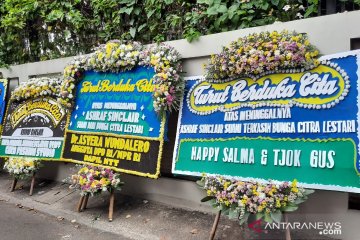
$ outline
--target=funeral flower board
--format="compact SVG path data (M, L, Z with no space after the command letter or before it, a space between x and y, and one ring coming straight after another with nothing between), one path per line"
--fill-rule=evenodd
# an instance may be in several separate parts
M63 158L80 162L109 167L119 171L150 177L157 177L159 169L159 162L161 155L164 130L164 118L160 118L154 110L152 96L154 89L153 79L154 68L138 67L131 70L118 73L86 71L82 79L78 84L77 88L75 105L66 134Z
M7 79L0 79L0 124L2 123L4 114L6 107L5 99L6 95L8 82Z
M281 182L297 179L303 187L354 192L360 192L359 176L360 168L359 145L359 77L360 51L354 51L321 57L317 66L306 68L297 68L268 72L250 77L232 77L219 80L197 76L188 78L185 87L186 91L180 112L172 173L199 176L203 173L218 174L245 180L254 180L262 182L272 179Z
M92 54L75 58L64 70L64 80L60 89L61 101L68 106L74 106L65 139L65 144L62 157L66 161L92 165L109 168L113 170L146 177L157 178L160 173L160 162L162 154L166 113L178 109L184 87L183 80L180 76L181 68L180 56L174 48L163 44L147 47L137 42L123 43L117 40L112 40L104 45L100 45Z
M18 101L13 99L9 102L5 116L0 147L0 156L6 157L11 156L19 156L58 160L60 159L67 119L67 109L53 98L48 96L46 97L40 97L32 99Z

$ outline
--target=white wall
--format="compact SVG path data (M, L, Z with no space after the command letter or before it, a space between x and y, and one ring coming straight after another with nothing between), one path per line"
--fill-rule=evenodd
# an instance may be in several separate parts
M331 54L350 50L350 38L360 38L360 11L353 12L344 13L283 23L278 23L271 25L204 36L194 43L189 43L185 40L170 41L166 43L176 48L184 58L184 66L185 76L198 75L204 74L202 65L211 54L220 52L221 47L240 37L256 32L288 29L303 33L307 33L312 44L318 47L322 54ZM124 176L124 181L127 183L123 191L128 194L138 195L144 198L159 201L177 206L199 210L212 211L208 206L199 204L203 194L193 182L163 177L157 180L152 180L134 176ZM341 238L351 240L360 239L360 233L357 229L360 217L360 211L348 210L348 193L325 191L317 191L306 203L301 206L300 211L293 215L293 219L301 218L309 220L342 221L343 233ZM72 58L62 58L48 61L12 66L8 69L0 69L5 77L19 77L20 81L26 81L29 75L39 75L57 73L61 73L66 64ZM46 164L46 168L42 168L41 175L52 179L61 180L69 176L71 164L51 162Z

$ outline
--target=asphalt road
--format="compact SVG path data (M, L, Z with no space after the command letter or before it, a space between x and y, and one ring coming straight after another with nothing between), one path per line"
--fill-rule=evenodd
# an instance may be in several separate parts
M108 232L101 232L95 229L80 225L76 223L72 223L64 219L60 220L54 217L43 214L31 209L14 205L0 200L0 239L3 240L74 240L87 240L91 239L112 240L128 240Z

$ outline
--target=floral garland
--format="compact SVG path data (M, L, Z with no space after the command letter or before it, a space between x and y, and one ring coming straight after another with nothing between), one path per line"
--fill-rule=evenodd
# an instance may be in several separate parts
M120 174L115 172L110 169L87 165L83 165L77 174L71 176L73 183L72 187L78 187L81 191L81 195L88 195L86 194L94 195L99 194L104 191L111 191L115 189L120 190L123 184L120 180Z
M266 184L262 184L257 182L249 182L239 181L232 179L227 179L221 176L205 176L197 183L206 191L207 195L201 202L211 201L212 206L219 209L230 218L238 218L241 224L247 221L250 216L254 216L258 219L264 219L264 221L269 222L275 221L280 223L283 212L295 211L298 207L298 205L306 200L308 195L315 191L302 188L297 186L297 182L295 179L292 183L284 182L280 184L275 184L271 182Z
M60 93L61 79L57 78L54 78L42 77L40 78L32 78L25 82L21 82L20 85L15 88L11 95L11 100L15 100L19 101L28 99L32 98L36 98L46 96L52 96L56 98L60 97Z
M300 69L311 69L315 67L319 64L317 57L319 53L317 49L311 44L305 34L298 34L295 32L289 32L285 30L280 33L276 31L251 34L245 37L240 38L236 41L231 42L229 46L223 48L222 52L211 56L208 65L205 66L206 72L206 78L217 80L241 76L249 77L255 80L260 76L281 70Z
M159 113L165 111L178 110L184 86L183 81L179 74L182 71L179 53L172 47L162 44L153 46L148 49L136 42L125 44L117 40L113 40L104 45L99 46L92 54L75 58L64 70L64 80L60 90L61 101L70 108L73 104L74 93L77 82L81 80L84 70L120 72L130 70L138 66L144 66L153 67L155 71L155 75L153 81L155 85L155 89L153 95L153 103L155 111Z
M16 178L17 179L26 179L30 177L42 166L41 164L41 160L39 159L29 158L11 157L5 162L4 167L4 169L9 172L9 174Z

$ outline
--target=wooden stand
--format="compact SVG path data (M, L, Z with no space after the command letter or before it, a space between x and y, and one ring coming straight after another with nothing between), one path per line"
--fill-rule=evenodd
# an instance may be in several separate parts
M291 238L290 229L288 228L286 228L285 237L286 235L286 240L291 240ZM286 213L284 213L284 219L287 224L288 222L288 217Z
M112 222L113 218L114 202L115 199L114 190L111 190L110 195L109 211L109 215L108 217L110 222Z
M84 211L86 209L88 201L90 195L88 194L86 195L85 196L84 201L82 207L81 206L81 211Z
M29 195L32 196L33 195L33 191L35 182L35 174L34 172L32 178L31 183Z
M109 205L109 209L108 218L110 222L113 220L114 205L115 197L114 190L111 190L110 193ZM88 200L90 196L88 193L87 195L81 196L78 203L77 207L77 211L80 212L84 211L85 210L87 206Z
M215 236L219 221L221 213L221 210L219 210L216 215L215 218L212 229L210 235L209 240L213 240Z
M31 181L30 190L29 195L32 196L33 194L34 187L35 183L35 173L33 173ZM13 192L15 190L17 182L18 182L18 179L14 178L12 183L10 191Z
M15 178L14 179L11 186L11 190L9 191L13 192L14 191L18 180Z
M77 211L80 212L81 212L83 203L84 201L85 196L81 196L79 202L77 206Z

